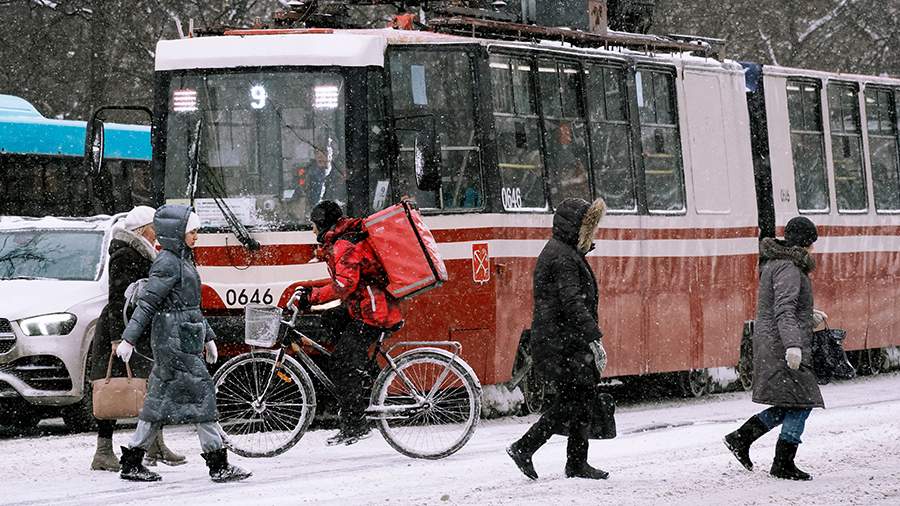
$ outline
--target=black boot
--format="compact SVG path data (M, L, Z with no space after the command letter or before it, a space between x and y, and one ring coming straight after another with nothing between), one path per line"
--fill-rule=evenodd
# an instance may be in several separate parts
M250 477L252 473L244 470L236 466L229 464L227 460L227 452L225 448L206 453L201 454L205 461L209 469L209 474L213 482L221 483L235 481L240 481Z
M734 455L742 466L748 470L752 471L753 467L753 463L750 459L749 451L751 444L770 430L760 419L755 415L750 418L737 430L725 436L724 441L726 446Z
M609 473L603 470L592 467L587 462L589 442L587 436L587 431L588 427L582 423L570 424L570 432L567 444L567 460L565 468L565 475L567 478L606 479L609 477Z
M147 469L142 463L145 452L144 449L137 447L133 448L121 447L122 455L120 460L121 468L120 478L131 481L151 482L160 481L162 476Z
M606 479L609 477L609 473L603 470L591 466L585 462L579 463L571 463L567 462L565 469L565 476L568 478L582 478L599 480L597 479Z
M783 479L803 481L807 481L812 479L811 475L798 469L795 465L794 460L799 445L779 438L776 447L775 458L770 473L772 476Z
M521 472L527 477L533 480L539 478L533 465L532 458L533 452L529 452L520 448L517 442L509 446L506 450L507 453L512 459Z

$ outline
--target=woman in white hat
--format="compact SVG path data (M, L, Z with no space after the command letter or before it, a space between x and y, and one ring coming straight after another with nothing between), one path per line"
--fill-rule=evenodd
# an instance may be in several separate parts
M101 313L93 343L91 371L91 380L98 380L106 377L113 341L119 341L125 329L124 309L126 288L133 282L148 277L151 265L158 253L155 247L156 235L153 223L155 209L145 206L138 206L131 210L122 222L114 230L109 249L109 292L108 303ZM97 446L90 469L120 472L120 461L113 451L112 438L117 420L97 420L98 432ZM148 464L160 461L169 465L185 464L186 458L166 448L161 431L147 453ZM139 358L131 363L134 376L148 379L152 366L152 353L148 337L137 349ZM127 375L124 364L121 360L114 360L113 376L119 377Z

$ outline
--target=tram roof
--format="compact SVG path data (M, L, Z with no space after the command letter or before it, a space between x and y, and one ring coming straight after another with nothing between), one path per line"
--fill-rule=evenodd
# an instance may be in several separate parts
M14 154L83 157L84 152L86 129L86 122L45 118L27 100L11 95L0 95L0 154ZM107 123L105 127L104 154L108 159L151 160L150 127L146 126Z
M651 53L621 48L586 48L551 40L529 42L471 37L425 31L385 29L303 29L235 30L224 35L197 37L160 41L157 46L155 67L157 71L273 66L330 66L347 67L384 66L384 54L389 45L423 44L444 45L474 45L560 52L582 57L635 58L663 62L675 62L704 67L740 70L740 66L731 60L720 61L715 59L678 52L670 53Z

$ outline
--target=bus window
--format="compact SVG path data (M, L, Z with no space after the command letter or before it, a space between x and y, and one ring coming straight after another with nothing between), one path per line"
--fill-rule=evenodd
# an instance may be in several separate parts
M411 50L399 49L390 55L390 66L395 124L400 145L400 184L404 192L415 196L421 208L459 209L482 207L483 194L481 157L475 121L474 91L475 77L471 56L463 50ZM443 180L441 192L421 192L416 186L414 155L416 130L427 128L434 121L441 146Z
M545 133L545 161L548 171L551 202L556 206L565 199L571 197L590 199L590 192L587 162L586 130L581 97L581 73L576 65L556 62L552 60L539 60L538 67L540 91Z
M624 81L624 73L622 69L590 64L586 71L592 151L592 164L597 195L603 198L611 211L637 212L635 193L631 149L631 136L627 113L627 102Z
M533 93L531 82L531 64L526 60L493 55L490 62L493 97L493 113L498 145L499 169L502 184L501 195L504 208L508 210L547 210L544 189L539 120L532 107Z
M865 93L867 125L871 166L874 190L875 207L877 212L895 212L900 211L900 166L898 166L898 145L896 111L894 95L889 89L867 88Z
M674 88L674 77L666 72L642 69L635 72L636 95L639 114L646 189L647 206L650 213L678 213L686 211L679 131L675 111Z
M793 161L798 210L802 213L829 212L829 196L825 168L824 143L819 84L805 81L787 81L787 92Z
M836 196L838 212L864 212L868 209L866 183L863 170L862 147L858 95L856 88L852 86L836 84L828 84L828 97Z

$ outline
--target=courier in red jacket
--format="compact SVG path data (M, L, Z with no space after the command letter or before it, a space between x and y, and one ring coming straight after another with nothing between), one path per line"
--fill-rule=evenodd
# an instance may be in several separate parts
M367 235L362 219L345 218L339 205L332 201L322 201L313 208L310 217L332 280L330 284L301 293L298 303L301 310L308 310L309 306L323 304L339 298L343 302L336 319L333 311L328 326L338 335L332 360L334 380L341 408L339 433L328 440L329 445L354 443L367 435L370 429L364 413L373 378L369 372L369 349L383 333L397 327L403 320L397 301L382 288L387 285L386 275L374 251L366 240Z

